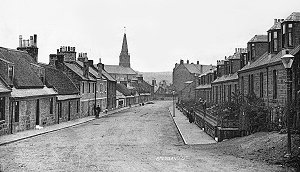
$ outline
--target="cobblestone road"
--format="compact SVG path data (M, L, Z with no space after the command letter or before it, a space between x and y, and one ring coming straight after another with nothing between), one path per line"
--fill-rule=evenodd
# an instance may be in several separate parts
M55 132L42 135L0 147L0 161L3 171L72 171L85 171L89 172L94 171L206 171L256 171L282 171L279 167L257 162L250 161L225 155L217 155L205 150L205 146L201 149L194 149L188 145L184 145L170 116L168 109L169 102L155 102L155 104L151 104L126 110L97 120L74 127L65 129Z

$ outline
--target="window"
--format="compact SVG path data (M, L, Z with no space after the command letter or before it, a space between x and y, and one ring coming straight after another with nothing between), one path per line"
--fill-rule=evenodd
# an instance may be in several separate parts
M91 91L91 85L89 81L88 86L88 93L92 92Z
M251 60L254 60L255 54L255 44L251 44Z
M288 46L293 46L292 37L292 29L293 25L292 24L288 24L288 31L287 29L288 33L287 32L288 36Z
M215 89L216 101L217 104L218 102L218 87L216 85Z
M263 88L264 90L263 85L263 72L261 72L260 75L260 96L262 99L263 95L263 90L264 92Z
M235 92L237 92L237 84L235 84L234 87Z
M228 85L228 101L231 101L231 85Z
M244 77L242 75L241 80L241 93L244 94Z
M284 23L282 26L282 47L285 47L285 39L286 27L285 29L286 25Z
M0 97L0 120L5 120L5 97Z
M84 88L85 90L84 83L84 82L82 82L82 93L84 93Z
M277 71L275 70L273 70L273 99L277 99L277 78L278 80L277 75Z
M250 75L251 85L251 93L254 93L254 78L253 74Z
M19 101L16 101L15 104L15 110L14 108L15 116L15 122L19 122Z
M11 82L12 80L13 82L14 74L14 67L12 65L8 65L8 76Z
M53 98L50 98L50 114L53 114L53 102L54 104Z
M273 51L276 52L278 51L278 37L277 32L273 32Z
M78 99L77 102L76 110L77 108L76 112L79 113L79 109L80 103Z
M223 91L223 95L224 93L223 97L223 101L227 100L226 99L226 90L225 92L226 88L224 84L223 88L224 86Z

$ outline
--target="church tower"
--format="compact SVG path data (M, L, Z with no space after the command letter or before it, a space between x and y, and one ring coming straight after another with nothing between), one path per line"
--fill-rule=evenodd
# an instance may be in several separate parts
M130 67L130 56L128 52L128 48L127 43L126 33L124 33L123 41L122 45L122 49L119 57L119 66L128 67Z

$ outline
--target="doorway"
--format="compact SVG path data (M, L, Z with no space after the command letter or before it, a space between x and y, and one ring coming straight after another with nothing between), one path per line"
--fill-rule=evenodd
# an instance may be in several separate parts
M40 108L39 99L37 99L36 102L36 125L39 125L40 123Z

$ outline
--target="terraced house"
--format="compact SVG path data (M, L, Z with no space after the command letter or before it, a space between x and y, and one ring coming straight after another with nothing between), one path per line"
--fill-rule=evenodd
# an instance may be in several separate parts
M62 71L66 73L67 75L72 81L80 92L80 108L81 116L79 117L84 117L94 115L95 103L98 103L102 107L106 107L107 105L105 100L107 97L106 91L97 92L96 87L100 88L100 86L103 85L101 88L106 89L106 82L102 77L102 75L93 74L91 65L89 61L86 53L80 53L78 59L76 59L76 54L75 47L62 47L57 50L57 54L50 54L49 59L49 65L53 66L57 69ZM101 75L101 80L100 78Z
M52 66L46 65L42 65L45 69L45 76L46 84L48 87L52 87L58 94L57 96L56 113L58 117L57 119L57 123L65 122L68 121L80 118L81 117L80 113L80 93L76 86L72 81L64 72L59 70Z
M198 80L199 75L200 75L213 68L215 66L209 65L201 65L198 60L196 64L192 63L189 63L189 59L185 64L183 60L182 61L181 59L179 64L176 63L172 73L173 81L173 85L177 94L178 94L179 100L195 100L196 96L196 94L195 90L197 86Z
M0 74L2 82L1 86L4 92L11 90L9 100L8 102L7 92L5 98L1 98L1 111L4 111L5 115L1 115L6 124L6 125L1 127L5 130L0 134L7 134L49 125L55 124L57 120L57 116L55 110L57 92L52 88L45 85L45 69L37 63L37 52L32 50L37 50L36 41L32 41L25 43L21 40L18 49L21 47L22 51L4 48L0 48L1 59L0 62ZM36 53L30 55L27 51ZM7 89L3 89L4 86ZM3 109L3 103L5 107Z
M213 95L212 98L214 103L219 103L231 101L232 93L234 92L238 92L239 90L238 77L238 70L240 70L242 66L242 62L241 59L245 59L247 52L245 48L236 48L234 54L228 57L225 57L225 60L223 60L217 61L217 78L211 82L211 86Z
M300 81L300 74L299 70L300 64L300 14L299 12L294 12L285 19L275 19L274 24L268 31L266 52L251 63L240 70L239 73L240 85L244 94L251 93L251 92L264 99L267 106L271 108L270 116L268 119L272 122L279 125L284 119L283 109L285 106L287 100L286 83L287 73L280 58L287 53L291 54L295 56L294 62L292 67L293 95L294 104L298 112L293 113L293 128L299 127L299 108L300 103L299 99Z

